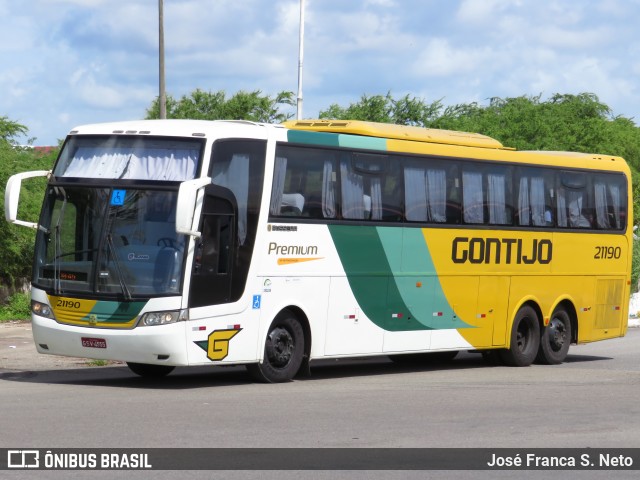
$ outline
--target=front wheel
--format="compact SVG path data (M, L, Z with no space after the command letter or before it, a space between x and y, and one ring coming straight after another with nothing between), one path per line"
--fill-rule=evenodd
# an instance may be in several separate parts
M161 365L147 364L128 362L127 361L127 365L132 372L142 377L149 378L160 378L166 376L174 370L174 366Z
M534 309L529 306L523 306L517 313L514 319L512 327L510 348L500 351L500 356L502 360L506 365L515 366L528 366L533 362L537 355L540 342L540 328L538 316Z
M541 336L540 344L536 360L537 362L550 365L562 363L567 356L571 341L571 322L568 314L564 309L559 309L554 312L549 323L545 328Z
M276 383L290 381L296 375L302 364L304 352L304 333L299 321L291 312L284 310L272 323L266 338L263 361L259 363L246 365L249 372L257 381L269 383Z

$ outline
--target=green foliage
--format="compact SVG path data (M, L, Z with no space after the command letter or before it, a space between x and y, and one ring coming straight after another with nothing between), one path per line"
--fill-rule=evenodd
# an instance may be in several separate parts
M394 99L389 91L385 96L379 95L371 96L363 95L359 102L351 104L345 108L333 103L327 110L320 111L319 118L324 119L358 120L428 127L436 120L442 108L441 101L436 101L428 104L423 100L407 95L398 99Z
M3 219L0 223L0 236L3 242L3 247L0 251L0 263L3 267L0 271L0 283L11 286L17 279L30 277L33 254L33 249L35 234L33 230L10 224ZM0 187L4 199L4 193L8 179L13 174L26 171L51 169L57 153L57 149L49 153L45 154L30 148L16 148L7 141L0 140ZM37 222L45 190L46 182L45 178L36 178L23 181L18 214L18 218L29 221Z
M612 151L611 133L614 121L609 107L598 100L597 96L587 93L576 95L567 95L555 94L550 99L542 101L540 96L491 99L488 106L482 107L474 103L459 105L447 108L433 126L453 130L461 130L480 133L496 138L504 144L522 150L557 150L593 153L618 154L618 151ZM622 123L615 127L623 127Z
M281 92L274 97L262 95L261 91L257 90L252 92L240 91L227 99L225 91L207 92L196 88L189 96L182 96L179 101L168 95L166 103L167 118L182 119L192 119L215 120L219 119L236 120L246 120L269 123L280 123L290 118L292 114L284 113L279 109L283 106L295 106L294 92ZM147 119L159 119L159 102L157 97L147 111Z
M97 367L101 367L109 365L110 362L107 360L102 360L94 359L96 360L91 360L86 362L86 363L88 366Z
M27 293L17 293L10 297L8 303L5 305L0 305L0 322L12 320L25 320L30 318L31 311L30 308L30 295Z
M638 291L638 282L640 278L640 239L636 239L633 243L632 267L631 284L632 292Z
M16 122L11 121L5 116L0 116L0 142L8 142L10 143L14 141L15 137L27 134L28 130L27 127Z

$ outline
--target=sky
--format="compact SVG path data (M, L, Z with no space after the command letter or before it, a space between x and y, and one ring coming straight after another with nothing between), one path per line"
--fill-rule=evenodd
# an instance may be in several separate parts
M390 94L396 98L409 95L430 103L439 99L445 106L472 102L487 105L490 98L563 94L594 93L614 114L640 121L640 0L306 0L303 75L303 118L317 118L319 113L335 103L345 107L366 95ZM27 127L34 145L56 145L75 125L142 118L158 94L158 0L0 0L0 115ZM229 97L241 89L273 96L282 91L297 92L300 0L164 0L166 92L177 99L197 89L214 92L224 90Z

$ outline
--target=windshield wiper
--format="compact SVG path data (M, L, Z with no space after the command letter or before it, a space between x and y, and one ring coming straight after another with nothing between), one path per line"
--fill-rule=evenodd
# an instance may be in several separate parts
M130 154L127 160L122 172L118 178L119 179L125 178L124 177L127 172L129 168L131 159L133 155L134 154Z
M131 300L132 296L130 291L125 281L113 242L111 232L107 236L107 244L113 258L114 264L115 264L119 283L124 295L127 300Z
M95 252L99 249L95 248L91 248L93 249L87 249L79 250L57 254L55 257L56 259L61 258L67 256L76 255L82 253L88 253Z

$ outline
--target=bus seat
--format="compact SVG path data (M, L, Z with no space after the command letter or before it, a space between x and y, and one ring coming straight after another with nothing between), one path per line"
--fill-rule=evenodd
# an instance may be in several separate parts
M280 214L285 215L300 216L304 208L305 200L304 196L298 193L287 194L283 192L280 210Z
M363 194L364 217L365 219L369 219L371 215L372 202L371 197L370 195Z

